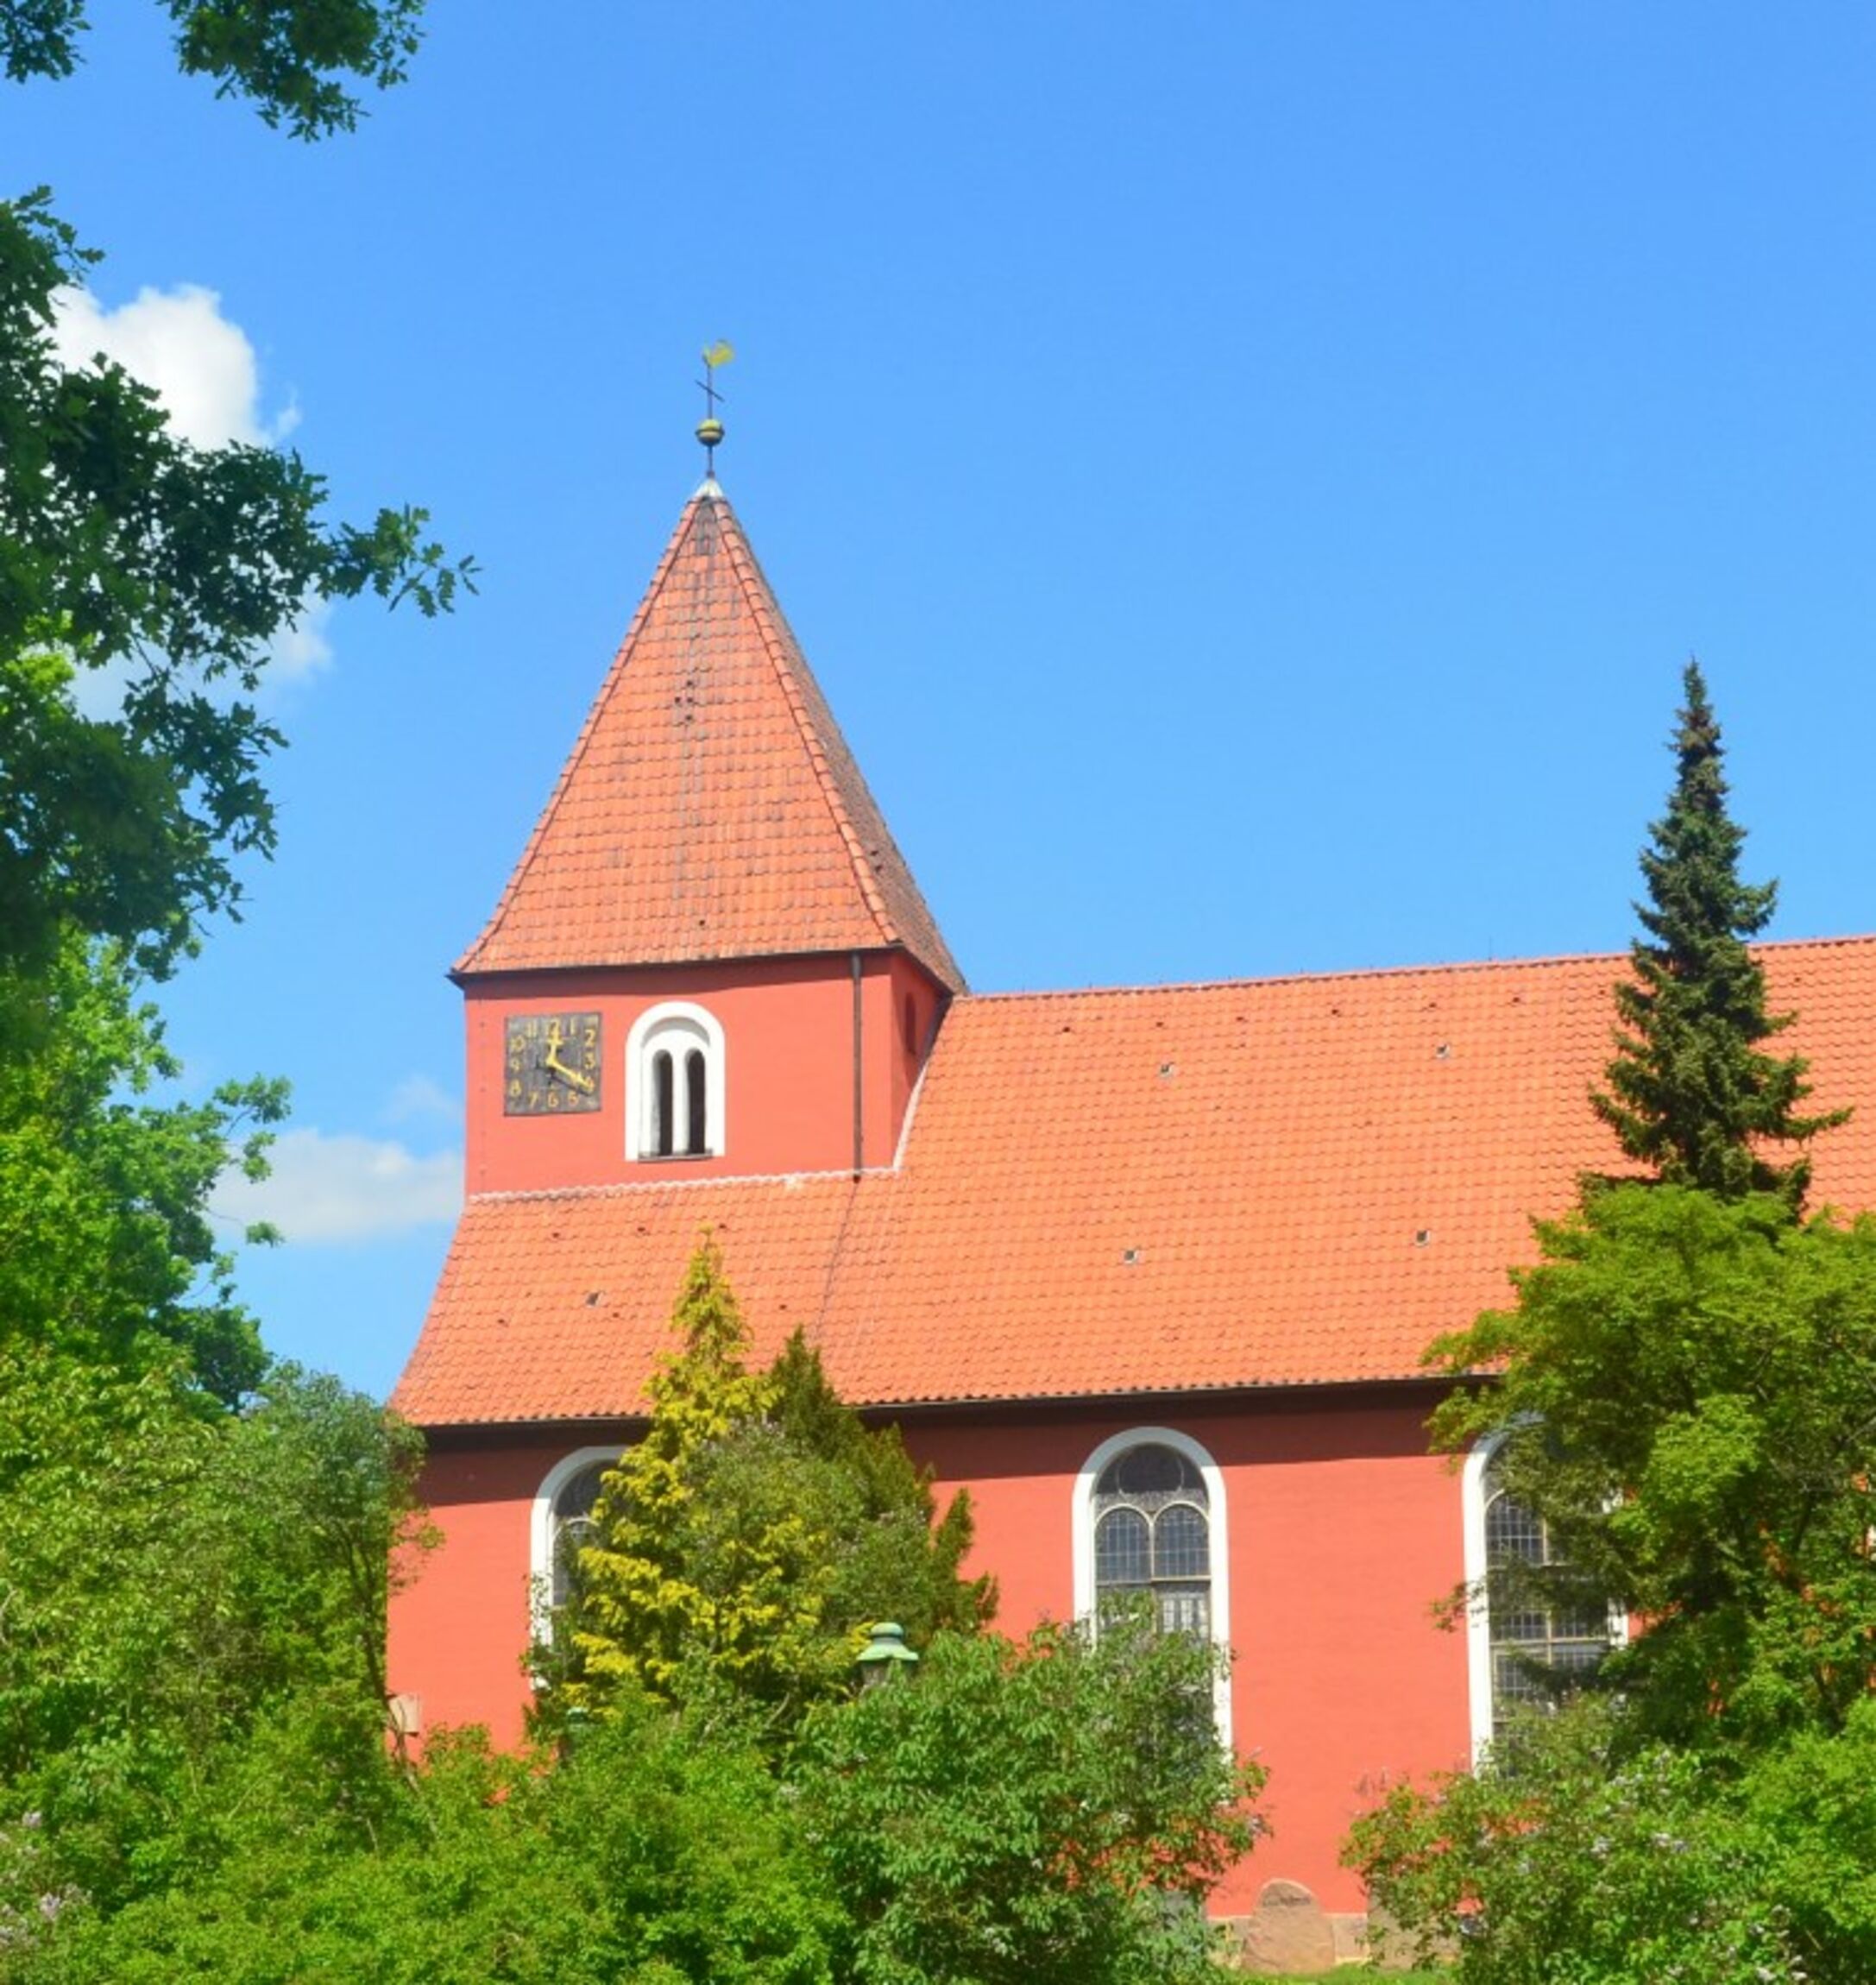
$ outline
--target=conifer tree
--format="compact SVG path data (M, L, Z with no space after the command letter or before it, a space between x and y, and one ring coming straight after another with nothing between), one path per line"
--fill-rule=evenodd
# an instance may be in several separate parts
M992 1581L959 1574L972 1534L968 1501L961 1491L938 1521L929 1474L907 1458L896 1430L869 1431L831 1390L815 1353L796 1337L767 1374L747 1370L748 1335L713 1239L706 1235L691 1261L672 1321L683 1347L664 1360L648 1386L653 1408L646 1432L607 1476L554 1647L539 1652L550 1723L570 1708L603 1708L622 1686L674 1701L733 1696L784 1732L812 1700L845 1690L868 1623L894 1616L919 1641L940 1627L974 1630L994 1605Z
M961 1568L974 1538L974 1522L968 1490L958 1490L940 1515L929 1471L912 1460L897 1427L869 1427L836 1393L817 1353L797 1328L769 1373L776 1390L771 1415L789 1446L832 1477L842 1478L855 1506L827 1615L844 1627L870 1623L885 1611L901 1623L916 1646L940 1629L971 1634L985 1625L997 1611L997 1583L991 1573L967 1579Z
M1652 843L1640 856L1649 902L1635 906L1645 932L1630 947L1634 978L1616 986L1617 1054L1607 1068L1608 1089L1591 1095L1596 1113L1615 1130L1625 1153L1649 1166L1662 1182L1696 1187L1734 1200L1754 1192L1775 1192L1796 1211L1809 1183L1808 1156L1775 1164L1763 1149L1768 1144L1800 1143L1845 1119L1847 1111L1802 1117L1797 1108L1810 1093L1804 1059L1768 1055L1760 1044L1790 1024L1793 1016L1768 1014L1763 972L1747 946L1773 915L1777 883L1745 883L1737 870L1746 832L1728 815L1720 732L1697 663L1690 660L1684 674L1684 701L1673 744L1678 772L1664 816L1651 828Z
M683 1564L684 1538L697 1494L700 1465L711 1446L765 1412L773 1396L769 1383L745 1368L748 1332L721 1271L721 1249L707 1236L690 1260L671 1322L683 1349L663 1359L648 1384L653 1411L646 1433L609 1475L594 1513L595 1541L581 1553L578 1614L571 1635L582 1675L570 1683L576 1696L594 1686L629 1679L658 1694L669 1692L688 1654L701 1642L729 1662L746 1653L750 1619L726 1620ZM788 1539L767 1539L770 1572Z

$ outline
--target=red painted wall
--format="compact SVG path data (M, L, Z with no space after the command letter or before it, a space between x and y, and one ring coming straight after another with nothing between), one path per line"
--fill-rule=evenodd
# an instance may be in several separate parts
M470 1194L654 1182L665 1178L765 1175L847 1169L853 1162L855 1015L850 954L669 967L614 968L482 977L466 984L467 1189ZM628 1151L626 1049L632 1025L651 1007L671 999L702 1005L725 1030L725 1143L720 1156L646 1162ZM870 1168L892 1163L905 1110L941 996L934 981L903 953L863 953L859 1025L863 1161ZM509 1016L578 1011L601 1014L603 1063L600 1109L586 1112L511 1116L505 1113L505 1024Z
M1460 1481L1426 1450L1425 1406L1397 1404L1180 1413L1170 1402L1148 1402L1134 1415L1026 1427L910 1427L908 1442L947 1486L969 1485L977 1513L977 1563L999 1575L1003 1630L1017 1633L1036 1618L1072 1613L1072 1492L1083 1462L1107 1436L1145 1425L1169 1426L1206 1447L1224 1478L1233 1650L1232 1723L1236 1745L1271 1770L1261 1809L1274 1830L1219 1892L1215 1908L1229 1915L1250 1911L1263 1882L1279 1876L1305 1883L1331 1911L1363 1908L1361 1887L1336 1859L1350 1821L1400 1775L1464 1765L1470 1754L1464 1640L1432 1624L1431 1605L1464 1578Z
M534 1497L546 1472L571 1448L587 1442L552 1435L537 1442L477 1449L433 1449L425 1462L419 1490L441 1538L436 1546L399 1566L406 1583L393 1593L389 1610L387 1667L391 1692L415 1698L418 1738L440 1725L484 1724L498 1744L509 1748L520 1742L528 1686L520 1667L530 1637L530 1520Z
M1280 1876L1305 1883L1331 1911L1363 1908L1360 1887L1336 1862L1348 1823L1394 1778L1464 1764L1470 1747L1464 1639L1433 1626L1430 1606L1463 1578L1460 1480L1425 1451L1424 1405L1391 1401L1300 1407L1272 1400L1228 1410L1179 1413L1173 1401L1149 1402L1130 1416L910 1425L908 1443L947 1487L969 1486L978 1515L975 1567L995 1570L1001 1586L1000 1628L1017 1635L1039 1618L1073 1613L1072 1521L1075 1478L1089 1455L1108 1435L1152 1424L1173 1427L1206 1447L1224 1478L1233 1647L1232 1718L1236 1742L1272 1771L1262 1809L1275 1830L1227 1883L1215 1906L1224 1914L1250 1911L1263 1882ZM445 1541L392 1606L391 1686L421 1697L424 1724L483 1721L500 1743L518 1738L526 1691L519 1664L527 1638L529 1522L533 1497L549 1467L571 1449L604 1440L605 1434L569 1430L563 1436L485 1450L440 1449L427 1464L424 1489Z

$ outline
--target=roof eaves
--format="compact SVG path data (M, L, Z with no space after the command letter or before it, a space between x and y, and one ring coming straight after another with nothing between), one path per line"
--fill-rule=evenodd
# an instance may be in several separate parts
M1454 1377L1418 1371L1411 1372L1340 1375L1320 1377L1297 1376L1180 1386L1130 1386L1109 1391L1036 1390L894 1396L859 1396L847 1402L857 1411L874 1416L903 1412L935 1415L1046 1408L1111 1412L1133 1402L1180 1398L1198 1406L1212 1401L1224 1404L1250 1397L1271 1398L1294 1392L1319 1398L1326 1390L1343 1396L1363 1392L1413 1393L1467 1383L1489 1383L1496 1374L1483 1372ZM646 1416L642 1411L573 1413L541 1412L495 1421L483 1416L412 1421L426 1430L463 1431L503 1427L604 1427L643 1423Z
M462 988L474 983L513 978L538 983L559 977L632 968L667 974L670 969L717 966L757 958L771 961L824 961L832 955L845 958L854 947L841 946L836 953L785 945L771 948L739 946L733 949L695 952L686 956L624 959L598 955L545 964L479 966L463 961L449 968L444 976ZM878 957L896 953L916 958L919 955L903 939L859 947L862 957ZM973 997L961 990L954 998Z

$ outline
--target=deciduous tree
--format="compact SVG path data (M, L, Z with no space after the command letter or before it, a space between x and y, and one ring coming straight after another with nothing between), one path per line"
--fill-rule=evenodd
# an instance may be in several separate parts
M68 936L22 991L23 974L0 968L0 1030L14 1029L0 1051L0 1339L56 1345L72 1356L132 1373L180 1358L188 1381L230 1407L258 1384L266 1363L255 1320L232 1291L232 1263L205 1211L211 1188L231 1160L257 1172L285 1101L285 1084L261 1080L223 1084L202 1102L155 1098L179 1073L154 1009L140 997L116 949Z
M175 24L175 48L181 69L215 79L218 93L252 99L266 121L309 138L353 127L362 111L349 79L383 88L402 80L419 41L424 0L160 0ZM85 0L6 0L0 7L0 64L13 80L69 76L77 66L89 21Z
M1517 1307L1486 1315L1438 1349L1453 1371L1502 1367L1495 1384L1457 1392L1434 1416L1435 1440L1456 1452L1495 1432L1507 1490L1547 1522L1562 1567L1537 1574L1536 1601L1579 1609L1611 1602L1649 1625L1605 1667L1604 1681L1624 1696L1635 1731L1697 1747L1750 1748L1786 1729L1836 1729L1876 1682L1876 1581L1869 1553L1876 1476L1876 1217L1793 1224L1777 1195L1729 1200L1690 1187L1626 1185L1596 1192L1578 1213L1538 1228L1544 1258L1516 1274Z
M1252 1803L1264 1776L1257 1766L1236 1764L1217 1741L1211 1711L1215 1651L1188 1635L1155 1634L1148 1619L1113 1617L1096 1639L1080 1628L1042 1627L1019 1645L993 1635L936 1636L914 1679L811 1713L790 1766L805 1828L820 1846L854 1921L851 1976L873 1985L970 1980L976 1985L1187 1985L1217 1978L1203 1898L1256 1837Z
M239 904L241 857L272 850L275 827L261 769L281 736L253 703L274 639L313 602L370 593L433 612L450 606L468 574L425 537L422 512L387 510L365 526L329 521L323 483L293 452L239 444L199 450L173 434L154 394L109 362L66 368L52 342L54 298L89 262L41 192L0 206L0 972L40 967L68 933L111 941L141 972L163 976L190 948L206 917ZM81 710L75 684L84 672L120 685L117 707L102 716Z
M385 1742L383 1635L394 1545L422 1541L412 1496L418 1444L412 1433L334 1381L278 1366L239 1415L212 1412L176 1366L151 1362L134 1376L52 1345L12 1344L0 1357L0 1829L39 1814L45 1878L105 1911L181 1877L197 1852L217 1779L274 1718L296 1718L306 1742L329 1746L323 1798L345 1799L347 1780Z

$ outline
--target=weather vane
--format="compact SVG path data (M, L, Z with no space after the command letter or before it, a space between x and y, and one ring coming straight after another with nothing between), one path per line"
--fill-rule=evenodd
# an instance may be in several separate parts
M723 397L714 384L715 369L733 361L734 350L727 341L719 340L705 347L701 356L705 368L705 379L697 382L706 397L706 416L696 430L696 437L705 448L707 457L707 475L714 478L714 450L724 439L724 425L716 413L717 404Z

